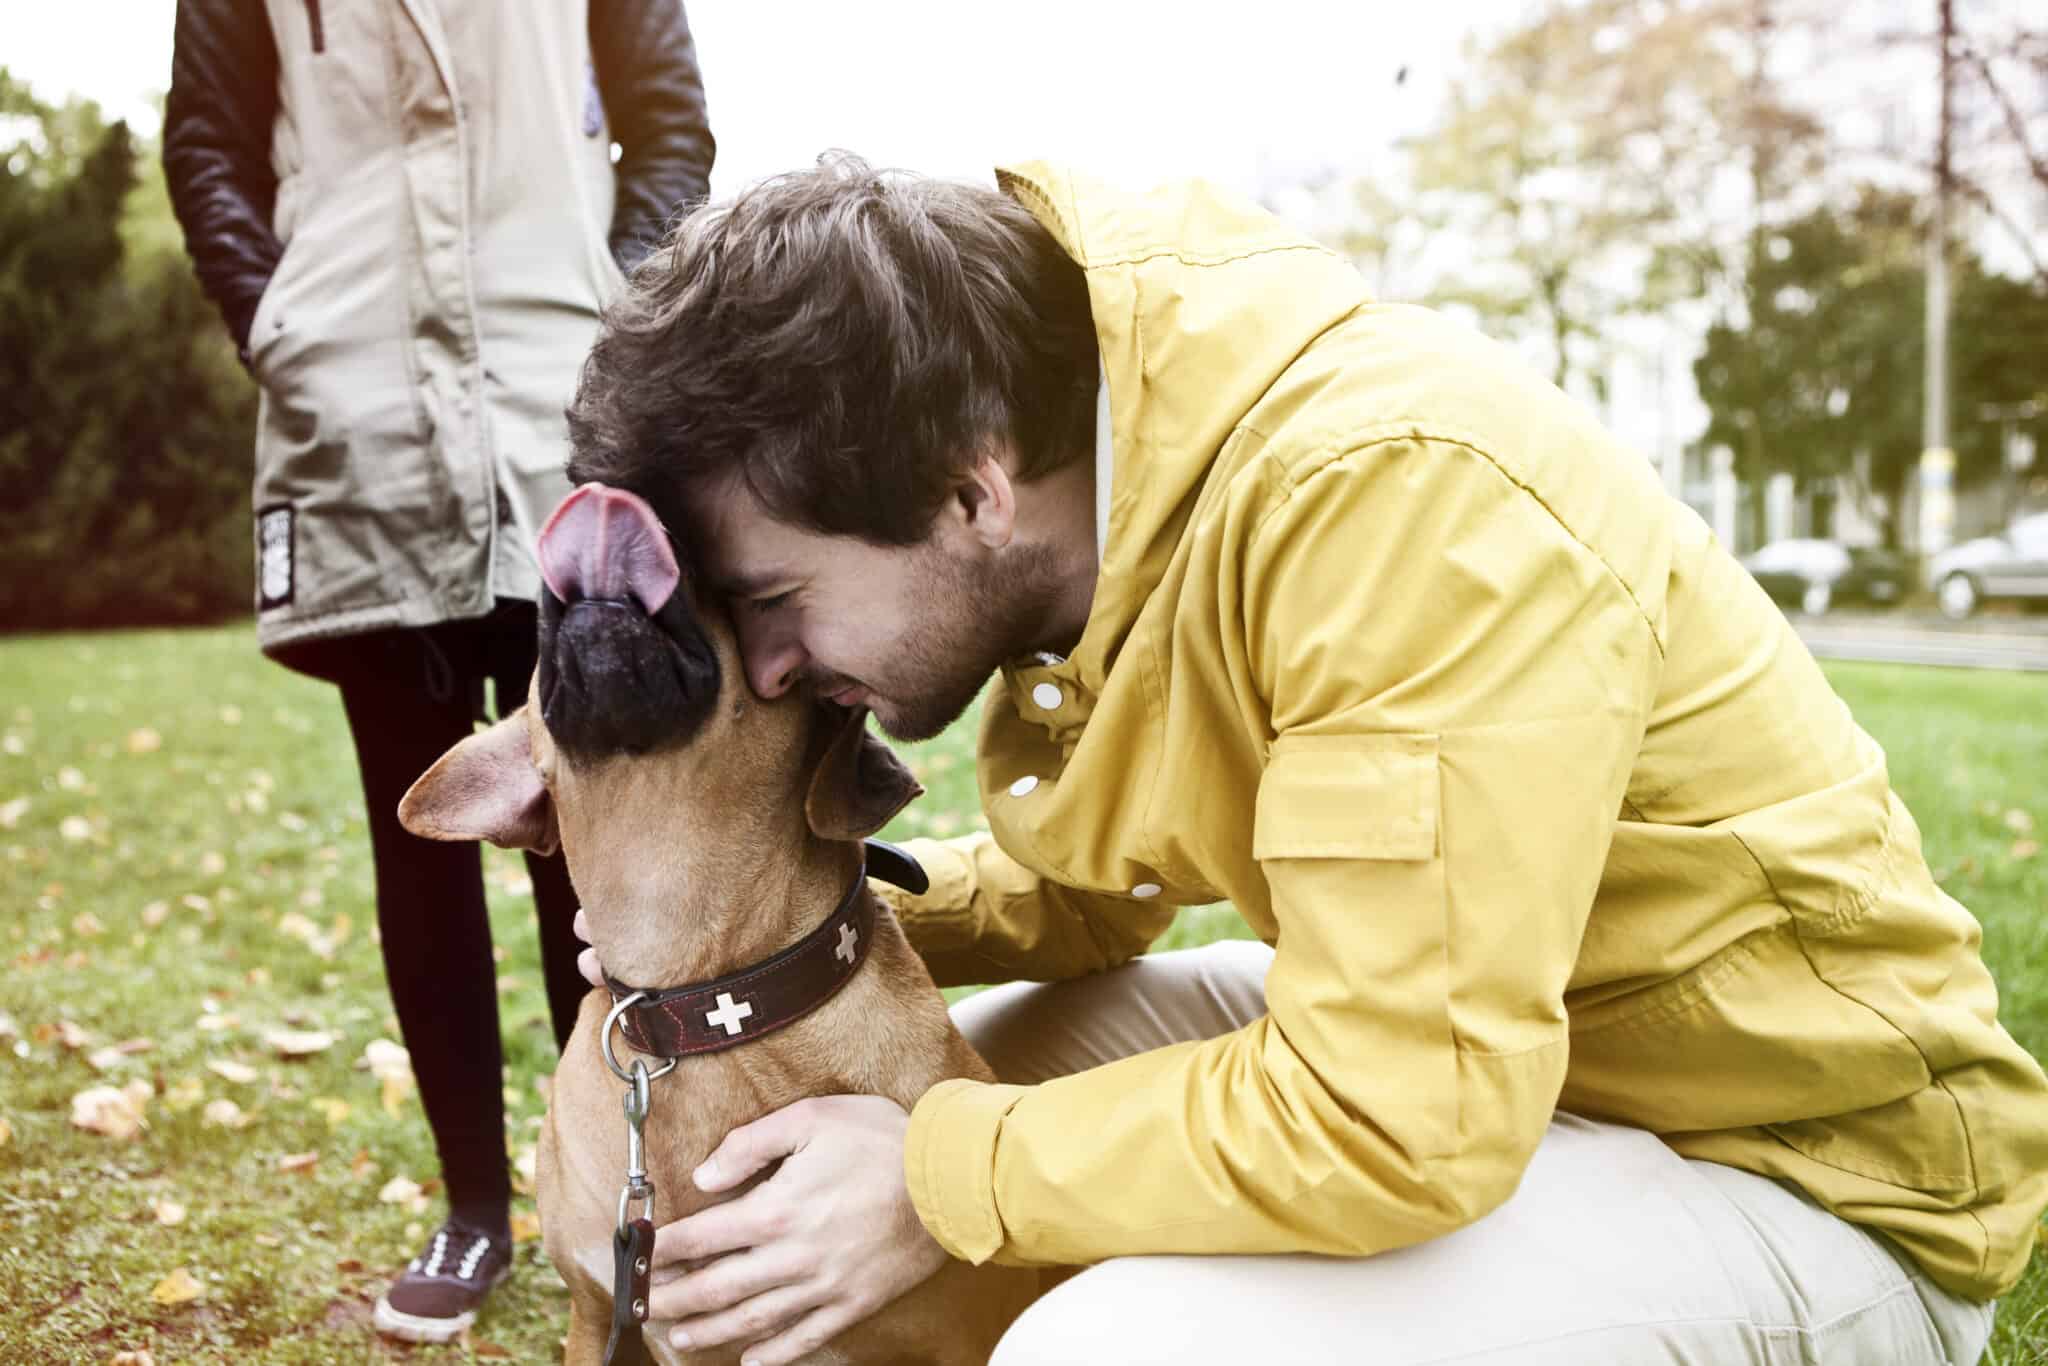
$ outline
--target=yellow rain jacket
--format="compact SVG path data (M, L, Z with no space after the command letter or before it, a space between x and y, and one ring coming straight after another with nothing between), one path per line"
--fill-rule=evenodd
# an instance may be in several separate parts
M1348 264L1251 206L1199 184L1128 197L1048 166L998 173L1085 270L1109 391L1114 464L1107 542L1090 618L1071 658L1016 661L986 698L978 775L992 834L912 846L934 876L927 896L891 898L941 982L1071 978L1140 954L1180 905L1228 899L1275 949L1265 1018L1227 1037L1164 1049L1035 1087L946 1082L915 1106L905 1167L917 1210L945 1248L972 1262L1083 1263L1121 1254L1303 1251L1358 1256L1421 1241L1477 1220L1513 1192L1555 1108L1648 1129L1682 1153L1789 1180L1842 1217L1887 1233L1950 1291L1986 1299L2021 1276L2048 1193L2048 1078L2000 1026L1974 918L1932 882L1912 817L1889 788L1883 751L1855 724L1778 611L1643 461L1501 348L1425 310L1372 303Z

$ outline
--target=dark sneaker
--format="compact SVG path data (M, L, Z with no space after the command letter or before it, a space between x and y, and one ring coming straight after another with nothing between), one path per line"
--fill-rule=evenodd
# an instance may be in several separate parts
M511 1242L488 1235L451 1220L443 1224L422 1251L376 1303L373 1322L379 1332L414 1343L444 1343L454 1339L471 1326L487 1293L511 1272Z

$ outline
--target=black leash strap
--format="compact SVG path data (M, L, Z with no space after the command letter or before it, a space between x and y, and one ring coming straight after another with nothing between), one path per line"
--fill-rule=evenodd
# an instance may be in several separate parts
M648 1314L651 1260L656 1232L650 1219L643 1217L632 1220L624 1229L615 1233L613 1309L611 1331L603 1359L605 1366L652 1366L642 1330Z

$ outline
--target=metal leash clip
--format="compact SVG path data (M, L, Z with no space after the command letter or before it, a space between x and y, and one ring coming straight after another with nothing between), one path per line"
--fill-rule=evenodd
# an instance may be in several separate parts
M634 1059L629 1085L624 1095L623 1108L628 1127L628 1150L626 1179L618 1204L617 1231L622 1238L627 1236L631 1224L630 1211L634 1201L642 1202L641 1217L651 1220L655 1185L649 1180L645 1165L644 1142L644 1125L650 1109L649 1085L651 1077L644 1060Z

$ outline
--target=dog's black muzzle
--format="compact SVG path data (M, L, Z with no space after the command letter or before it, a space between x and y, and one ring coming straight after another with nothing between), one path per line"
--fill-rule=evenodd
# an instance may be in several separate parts
M580 758L643 753L692 738L717 702L722 672L714 647L694 613L689 594L679 587L652 617L633 599L579 599L565 604L544 586L539 611L538 702L548 730L560 748Z

